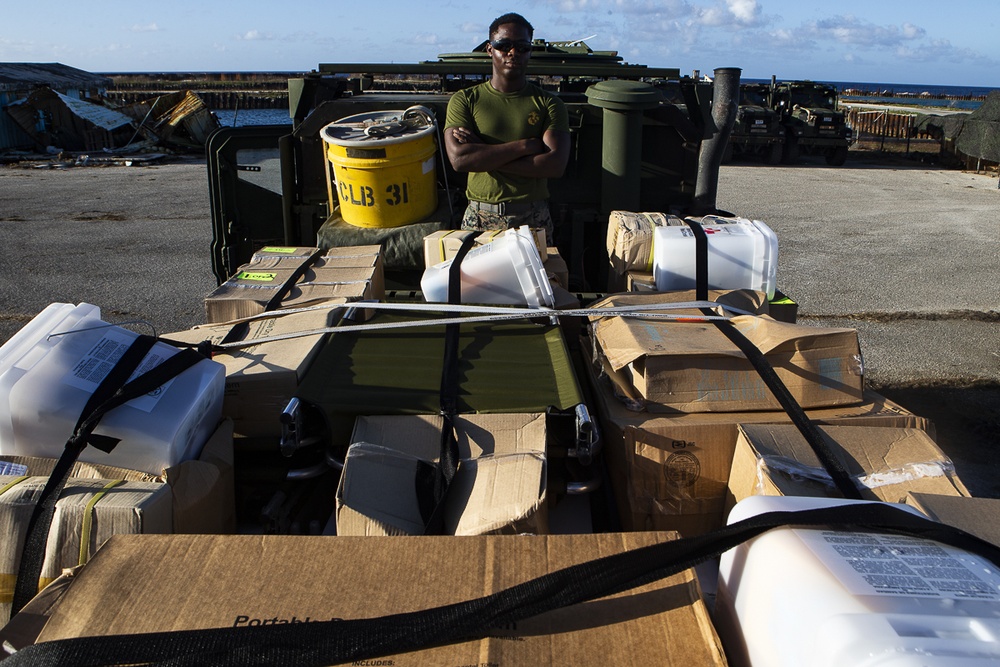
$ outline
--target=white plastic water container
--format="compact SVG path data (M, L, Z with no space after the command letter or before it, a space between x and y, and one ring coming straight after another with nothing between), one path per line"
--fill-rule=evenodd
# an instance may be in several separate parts
M990 561L953 547L929 540L896 535L798 528L775 528L721 556L714 619L732 665L762 667L889 667L966 667L1000 664L1000 571ZM769 511L794 511L862 502L824 498L751 496L738 503L729 515L730 524ZM911 506L892 504L904 510L923 516Z
M76 305L53 302L0 348L0 455L59 457L90 396L137 334L101 321L99 307L84 303ZM154 391L107 412L93 432L122 440L110 454L89 446L84 449L79 460L160 474L168 467L197 456L221 418L226 369L220 364L206 358ZM133 377L147 371L179 351L174 346L156 342Z
M544 268L532 234L526 225L516 229L510 229L490 243L472 248L465 257L461 265L461 303L526 305L532 307L553 307L555 302L552 288ZM421 281L421 287L425 300L429 302L448 302L449 271L454 260L448 260L425 269Z
M778 256L778 238L764 222L742 218L718 218L705 215L702 224L708 239L708 288L713 289L752 289L766 293L769 299L774 297ZM696 240L693 231L687 226L661 226L653 229L653 273L657 291L688 290L696 288Z

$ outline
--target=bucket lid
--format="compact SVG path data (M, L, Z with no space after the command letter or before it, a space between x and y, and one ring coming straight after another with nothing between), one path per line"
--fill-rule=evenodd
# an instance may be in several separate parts
M425 107L415 106L405 110L393 110L366 112L344 117L325 126L319 134L325 143L358 148L370 148L374 146L407 142L435 133L436 124L433 113Z
M544 270L539 253L535 245L534 237L527 226L523 226L517 229L508 229L505 233L518 280L528 305L532 307L555 307L555 298L548 277Z

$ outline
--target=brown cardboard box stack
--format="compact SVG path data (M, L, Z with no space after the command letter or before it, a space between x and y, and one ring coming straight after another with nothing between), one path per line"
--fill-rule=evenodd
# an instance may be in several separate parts
M784 424L797 431L744 355L710 323L684 323L610 317L593 319L589 344L594 353L589 371L603 428L605 456L623 527L630 530L676 530L685 535L701 534L724 524L731 484L746 484L746 466L733 467L741 424ZM900 448L893 453L917 472L928 459L928 451L938 452L930 460L943 458L928 434L933 430L930 423L865 388L858 336L853 329L811 327L778 322L766 315L768 305L764 294L740 290L710 293L708 298L756 314L736 316L730 321L762 351L810 419L819 424L866 427L868 435L884 429L888 443L899 428L922 434L922 443L935 448L919 451ZM594 307L695 301L694 291L655 294L624 294L610 297ZM669 310L665 313L699 315L699 310ZM920 490L924 482L900 486L902 498L907 487ZM961 493L965 489L952 474L950 483Z
M215 354L212 358L226 367L226 380L222 415L233 420L236 434L249 437L281 436L280 416L321 347L326 334L318 333L267 342ZM167 339L196 344L206 339L216 345L236 329L235 341L242 342L324 329L338 322L344 310L337 305L347 303L347 299L331 299L317 306L299 311L278 311L273 314L265 314L245 322L201 326L185 331L166 334Z
M547 478L545 416L540 414L483 414L458 417L455 422L460 464L449 490L444 517L445 533L457 535L547 533L546 494ZM424 523L420 513L415 482L420 465L428 469L439 459L442 422L441 416L370 416L357 419L337 493L336 528L337 535L411 535L424 533Z
M679 323L619 317L597 319L592 326L595 347L624 385L633 389L645 402L647 410L661 412L725 412L780 409L779 404L749 362L728 338L711 323ZM861 400L863 381L861 357L857 334L854 329L806 326L783 323L768 317L740 314L729 321L760 349L795 399L805 408L855 404ZM668 300L694 300L694 292L676 292L669 295L628 295L609 297L592 307L656 304ZM699 316L698 310L678 310L673 314Z
M380 300L384 295L384 271L378 245L330 249L290 286L280 305L281 309L298 308L316 305L330 299L365 300ZM221 323L264 313L267 305L291 280L296 270L318 249L274 246L262 249L252 257L251 261L238 269L235 274L205 298L206 319L207 323Z
M170 490L166 485L156 483L70 478L58 499L42 565L39 590L59 577L63 569L85 564L108 539L114 534L172 533L172 515ZM0 475L0 533L6 537L0 543L0 626L8 620L12 596L29 522L38 498L48 479L44 476L24 476Z
M186 461L165 470L159 475L116 467L83 462L75 463L70 472L71 478L151 482L167 486L172 497L172 523L174 532L189 533L218 533L231 532L235 527L233 460L233 425L231 420L224 419L206 442L198 458ZM1 461L21 467L21 474L33 476L49 476L56 465L56 459L38 457L2 456Z
M134 536L114 538L67 586L58 581L52 593L0 632L0 639L19 649L32 643L72 637L285 624L378 617L426 609L480 598L566 567L671 539L673 535L660 533L578 535L375 538L304 536ZM360 662L356 664L427 665L638 665L642 664L725 665L726 661L692 570L620 593L519 621L484 637Z
M856 484L864 499L895 503L904 502L909 492L968 497L968 491L955 474L954 465L924 430L910 428L886 428L838 425L818 427L833 454ZM741 424L730 475L728 508L748 496L762 495L839 497L832 480L798 429L790 424Z
M226 533L235 529L232 435L232 422L224 420L205 444L198 459L186 461L166 470L159 476L132 470L79 462L70 470L70 478L58 500L45 551L40 588L48 585L66 568L86 563L113 535L144 533ZM43 487L56 464L55 458L3 456L0 463L12 475L0 475L0 534L6 537L0 541L0 626L6 620L13 593L21 551L29 519Z

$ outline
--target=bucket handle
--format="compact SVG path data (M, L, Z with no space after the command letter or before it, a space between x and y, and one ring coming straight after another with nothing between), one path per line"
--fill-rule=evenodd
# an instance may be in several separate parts
M381 138L399 134L408 129L416 129L424 127L432 127L435 123L435 114L428 108L421 105L414 105L405 110L400 120L391 120L371 125L364 129L364 134L369 137L376 138Z

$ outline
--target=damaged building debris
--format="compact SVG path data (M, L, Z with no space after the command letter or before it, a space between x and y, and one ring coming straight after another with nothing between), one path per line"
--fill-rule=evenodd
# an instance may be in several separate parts
M0 117L0 150L20 150L47 153L73 152L136 153L153 150L169 150L182 151L202 148L210 134L220 126L218 120L198 96L190 91L178 91L123 105L113 103L105 94L109 79L59 64L0 64L0 91L3 95Z

